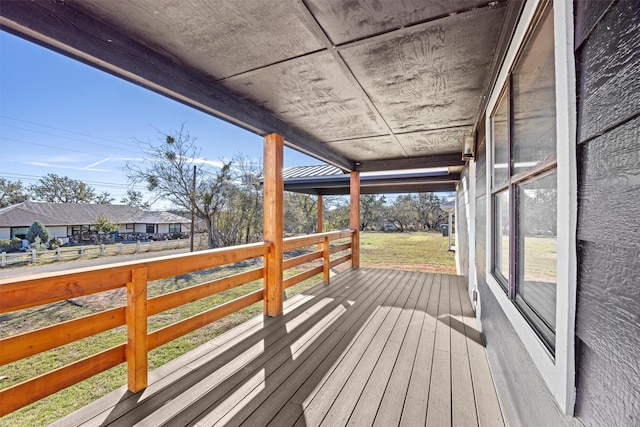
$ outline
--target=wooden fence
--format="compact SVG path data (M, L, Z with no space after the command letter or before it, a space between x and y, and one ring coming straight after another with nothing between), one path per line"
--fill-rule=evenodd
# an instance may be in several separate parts
M351 259L351 253L331 259L331 255L351 249L354 235L353 229L284 239L284 252L312 246L317 250L285 260L279 259L283 271L316 260L322 260L322 264L278 283L269 283L265 274L265 266L147 299L147 282L257 258L264 258L272 250L274 244L265 242L203 251L66 271L62 273L47 273L16 279L0 280L0 314L126 287L127 301L125 305L50 326L0 339L0 365L8 364L123 325L127 328L127 341L88 357L10 387L0 390L0 417L4 415L122 363L127 362L128 388L136 393L146 387L148 374L147 355L149 351L232 313L264 299L266 292L273 288L286 288L322 272L324 283L329 283L329 269ZM263 278L264 287L152 332L147 332L147 317L221 292ZM351 237L351 242L332 246L330 242Z
M124 254L130 254L184 248L189 247L189 239L183 239L169 240L167 239L163 241L157 241L129 243L125 244L121 243L111 245L99 244L101 245L61 247L54 250L36 251L34 248L26 252L10 253L1 252L0 257L0 267L5 267L11 264L24 264L29 263L34 264L40 261L59 261L65 259L76 259L87 257L110 256Z

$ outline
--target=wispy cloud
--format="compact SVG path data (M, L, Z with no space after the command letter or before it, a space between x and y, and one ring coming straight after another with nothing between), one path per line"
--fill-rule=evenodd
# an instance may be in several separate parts
M80 170L88 171L105 172L112 172L111 170L107 169L92 168L88 166L83 167L71 166L60 164L43 162L33 161L27 161L29 162L24 162L25 164L42 167L53 168L63 169Z
M218 168L222 168L224 164L222 161L208 160L209 159L199 158L190 158L191 161L196 164L203 164L216 167Z

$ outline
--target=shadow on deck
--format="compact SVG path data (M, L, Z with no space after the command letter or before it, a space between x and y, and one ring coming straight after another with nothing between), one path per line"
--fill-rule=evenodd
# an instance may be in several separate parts
M334 277L331 286L320 285L285 302L285 314L277 318L254 318L150 373L148 389L134 394L121 388L59 421L55 425L193 425L200 426L223 425L287 426L346 425L504 425L503 420L474 316L462 276L363 268L344 272Z

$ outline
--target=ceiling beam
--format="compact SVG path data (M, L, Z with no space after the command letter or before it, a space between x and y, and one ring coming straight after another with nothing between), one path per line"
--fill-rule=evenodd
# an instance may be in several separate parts
M2 2L0 10L0 25L1 29L143 87L168 97L262 136L272 133L278 133L284 136L286 145L347 171L354 171L354 163L308 134L275 117L264 108L250 103L221 85L195 71L176 62L168 55L163 55L122 33L119 28L112 27L96 19L68 3L59 1L36 2L22 1Z
M403 158L384 160L363 161L356 165L356 170L362 172L397 170L424 168L431 168L455 166L460 166L465 164L460 153L447 154L408 158Z

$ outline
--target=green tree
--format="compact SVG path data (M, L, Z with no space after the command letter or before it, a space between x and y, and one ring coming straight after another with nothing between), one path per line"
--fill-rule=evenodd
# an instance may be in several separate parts
M436 228L440 224L447 221L448 215L445 211L440 208L440 206L444 201L433 193L420 193L413 197L416 209L417 219L423 229L428 230Z
M115 199L115 198L111 196L111 194L105 191L96 195L92 201L92 203L101 204L111 204Z
M285 192L284 197L284 224L285 232L292 233L302 233L306 234L313 233L317 227L317 197L305 194L289 192Z
M384 196L368 195L360 195L360 230L362 231L372 227L384 217L386 200Z
M417 211L414 200L410 194L406 194L398 196L392 205L387 209L386 218L391 223L401 232L407 231L415 227L415 225L417 218Z
M72 179L66 176L60 176L56 174L50 173L41 178L36 184L30 186L29 189L34 199L47 202L62 203L96 203L107 204L114 200L107 191L97 195L94 188L79 180Z
M97 231L102 232L106 234L109 234L113 233L119 229L119 223L106 217L102 212L94 221L94 227Z
M150 203L144 201L144 197L142 192L138 191L131 189L127 190L127 194L126 197L122 198L120 202L132 207L137 207L144 210L148 210L150 207Z
M40 238L40 242L49 242L50 234L47 228L39 221L36 221L31 224L26 234L26 239L32 243L36 241L36 238Z
M28 200L29 196L26 194L25 189L21 181L10 181L0 177L0 208L2 208Z
M335 198L335 200L330 203L325 203L325 212L323 216L325 224L327 225L327 230L335 230L346 229L350 227L350 209L349 202L342 198ZM327 202L326 197L324 202Z

